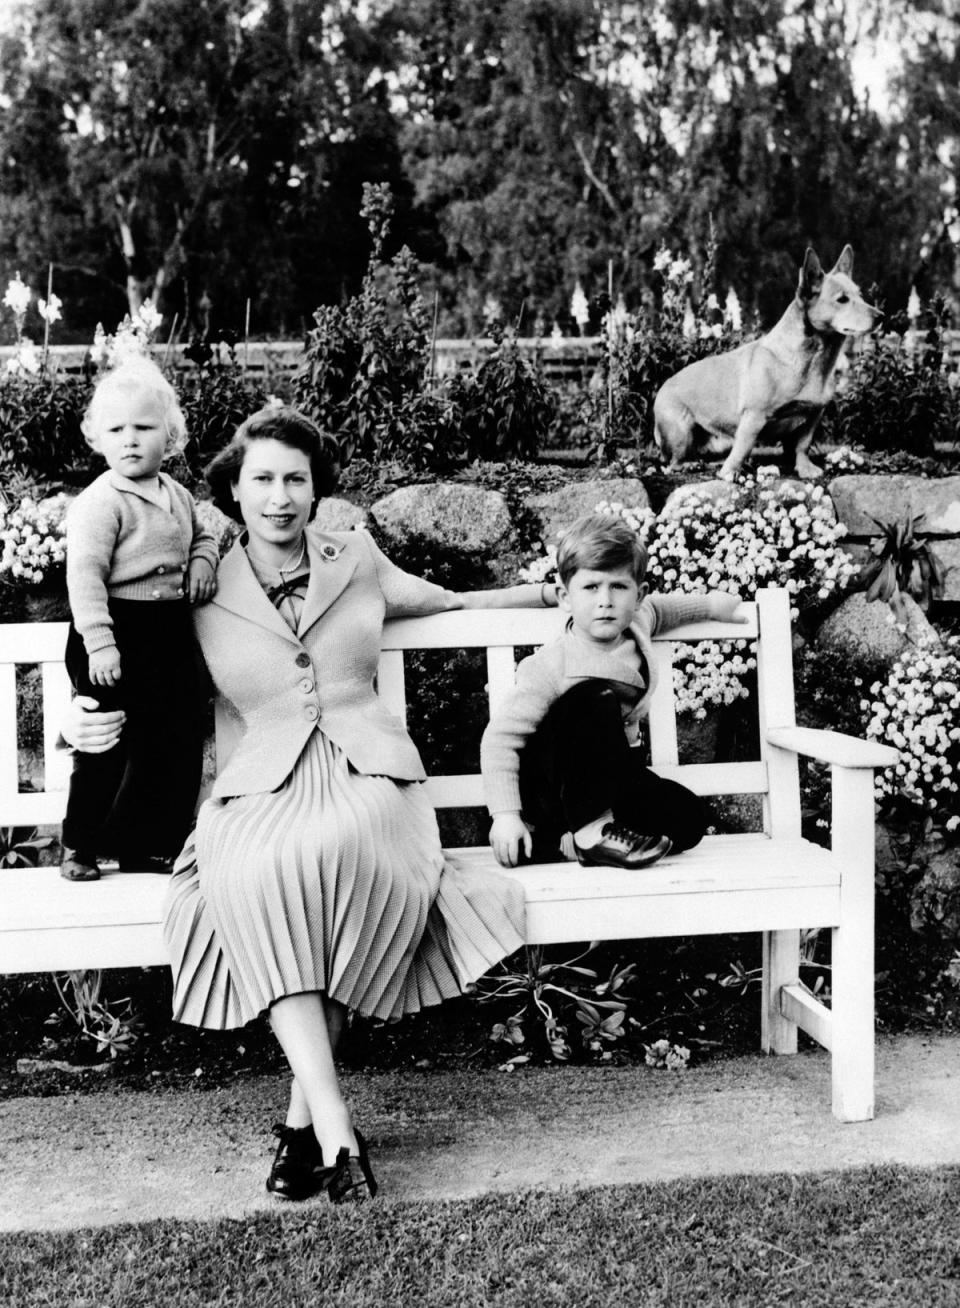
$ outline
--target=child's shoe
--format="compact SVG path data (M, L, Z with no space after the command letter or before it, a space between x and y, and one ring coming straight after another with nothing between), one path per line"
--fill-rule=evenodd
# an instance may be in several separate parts
M574 847L578 861L584 866L610 866L631 870L645 868L662 859L672 848L672 841L668 837L644 836L619 823L611 821L603 826L598 843L585 849L574 843Z
M69 881L80 882L94 881L100 879L100 870L95 857L91 854L64 847L62 851L62 860L60 870L61 876Z

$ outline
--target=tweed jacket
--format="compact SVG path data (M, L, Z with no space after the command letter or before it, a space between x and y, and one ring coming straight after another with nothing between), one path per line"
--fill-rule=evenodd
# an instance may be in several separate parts
M624 717L624 731L631 744L636 742L641 721L646 718L658 675L650 638L681 625L718 616L717 602L728 602L730 597L718 591L700 595L648 595L638 606L636 617L629 629L646 665L647 677L613 654L594 648L576 637L568 624L565 630L518 665L516 687L505 697L481 738L481 766L485 802L491 814L522 811L519 776L521 750L555 701L579 682L595 678L624 689L623 698L631 705Z
M218 698L220 737L234 735L235 743L214 784L211 796L222 798L276 790L289 776L313 731L319 728L343 750L357 771L413 782L426 776L419 754L401 721L384 706L375 689L383 622L387 617L424 615L465 606L540 605L540 588L534 585L460 595L406 573L389 561L366 531L324 532L309 526L306 532L310 577L297 632L293 631L266 596L239 541L220 563L217 596L194 611L195 629Z

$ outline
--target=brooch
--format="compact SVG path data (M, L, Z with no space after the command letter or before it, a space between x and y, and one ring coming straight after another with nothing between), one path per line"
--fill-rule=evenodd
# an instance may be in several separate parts
M334 561L338 558L344 547L338 547L327 541L319 547L320 556L327 561Z

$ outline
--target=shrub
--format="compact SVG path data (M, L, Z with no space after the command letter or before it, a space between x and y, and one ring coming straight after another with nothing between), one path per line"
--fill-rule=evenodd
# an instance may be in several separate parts
M960 639L950 638L944 646L907 650L898 658L885 681L875 681L870 688L871 699L861 700L861 708L870 715L866 730L867 737L889 744L901 751L896 765L877 776L877 797L891 801L899 801L933 814L950 833L960 828L960 804L957 799L960 770Z
M891 332L856 357L847 386L837 397L834 413L826 419L824 432L834 440L855 444L869 451L904 451L923 457L933 456L936 442L955 441L960 437L960 398L944 365L944 332L947 317L941 300L932 307L933 321L923 341L912 349L904 332Z
M458 416L458 423L470 460L533 460L546 439L559 407L557 396L545 381L539 363L522 354L515 338L496 321L490 321L488 329L493 341L493 347L474 372L458 373L448 383L448 396Z
M392 213L392 200L387 186L365 184L362 210L372 238L372 249L360 292L341 306L322 306L314 313L314 327L308 334L303 362L294 379L294 401L324 429L337 437L344 466L355 456L375 461L399 457L421 467L447 459L456 440L455 414L444 396L425 387L430 345L430 319L419 289L419 267L406 246L387 264L383 253Z

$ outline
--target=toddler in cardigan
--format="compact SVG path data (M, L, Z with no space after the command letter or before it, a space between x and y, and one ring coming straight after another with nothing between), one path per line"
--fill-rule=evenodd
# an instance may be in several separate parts
M205 602L216 592L217 542L199 523L192 495L159 468L165 457L185 444L185 422L172 386L149 358L132 358L120 364L98 381L82 424L87 441L109 466L71 505L66 520L67 584L72 617L65 659L76 693L96 699L101 709L122 709L126 716L120 743L102 754L76 754L62 836L62 876L71 881L99 879L98 856L111 849L123 870L169 867L189 831L199 785L204 729L202 670L194 644L190 604Z
M715 590L701 595L647 595L645 546L620 518L593 514L579 519L561 539L557 559L559 605L570 615L564 632L518 665L516 686L495 712L481 740L481 763L486 803L492 818L490 843L500 865L515 867L521 856L555 856L562 833L572 832L574 852L581 864L638 869L699 843L707 825L701 799L679 783L661 778L647 767L637 746L657 677L650 637L686 623L708 619L741 621L740 597Z

